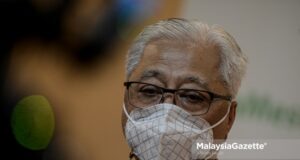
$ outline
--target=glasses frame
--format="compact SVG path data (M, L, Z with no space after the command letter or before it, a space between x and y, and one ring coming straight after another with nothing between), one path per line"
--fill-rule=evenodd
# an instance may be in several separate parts
M212 102L216 99L219 99L231 102L232 101L232 97L230 96L225 96L214 93L206 90L188 89L170 89L162 87L149 83L142 82L136 81L126 81L128 82L124 82L124 86L126 87L127 91L128 91L132 83L133 84L135 83L140 84L151 85L156 87L162 90L162 96L160 100L157 104L162 103L162 102L164 99L164 94L167 93L171 93L175 95L177 91L182 90L195 91L204 92L208 94L211 97L207 111L201 114L195 114L198 115L202 115L206 114L209 110ZM129 94L128 92L127 98L129 103L133 106L137 108L141 108L136 106L132 104L131 103L129 99Z

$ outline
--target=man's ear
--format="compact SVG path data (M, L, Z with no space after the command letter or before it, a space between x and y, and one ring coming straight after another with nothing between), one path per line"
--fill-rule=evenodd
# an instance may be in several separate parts
M227 126L228 132L229 132L235 120L236 114L236 109L238 104L237 101L236 102L235 100L231 102L229 115L228 116L228 122Z

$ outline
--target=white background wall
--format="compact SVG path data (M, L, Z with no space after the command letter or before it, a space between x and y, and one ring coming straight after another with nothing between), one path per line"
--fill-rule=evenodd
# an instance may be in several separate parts
M283 103L282 107L290 107L288 106L298 107L298 112L300 109L300 0L204 0L187 0L182 11L182 17L203 21L209 24L218 24L224 27L228 32L232 34L240 45L244 53L248 56L249 60L247 75L243 83L240 91L240 95L246 95L252 91L258 95L269 95L274 103ZM260 137L275 137L300 138L300 126L289 128L282 125L275 125L267 121L262 121L249 117L238 117L235 125L230 136L243 138Z

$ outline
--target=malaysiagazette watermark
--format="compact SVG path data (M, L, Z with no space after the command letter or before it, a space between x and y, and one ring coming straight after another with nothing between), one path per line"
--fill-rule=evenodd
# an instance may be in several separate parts
M218 144L210 143L196 143L196 149L199 150L233 150L264 150L267 145L267 143L255 143L257 142L251 143L245 143L243 144L235 142L229 143L225 142L225 143Z

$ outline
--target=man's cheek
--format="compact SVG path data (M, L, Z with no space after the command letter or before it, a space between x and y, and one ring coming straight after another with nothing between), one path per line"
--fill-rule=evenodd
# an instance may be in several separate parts
M228 130L226 126L226 123L228 119L226 118L222 123L214 128L213 129L213 133L214 139L218 140L221 139L225 139L228 132Z

